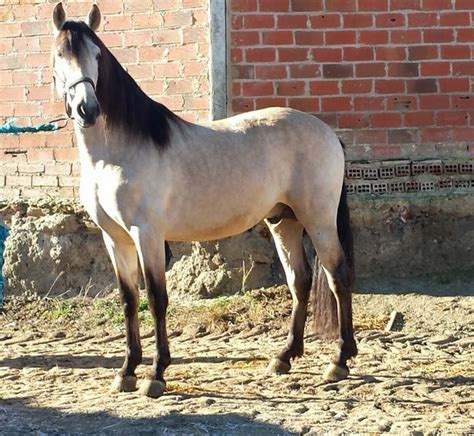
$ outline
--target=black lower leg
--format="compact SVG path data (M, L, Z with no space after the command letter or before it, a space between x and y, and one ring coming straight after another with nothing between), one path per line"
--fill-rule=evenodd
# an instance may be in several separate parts
M127 346L125 360L119 373L123 376L135 376L135 370L142 360L142 351L140 342L140 338L138 316L138 292L119 277L118 279L123 310L125 321Z
M302 356L304 351L304 331L307 314L307 307L311 285L311 274L308 266L307 270L297 275L295 279L293 294L293 305L290 329L288 334L286 346L278 356L278 359L289 364L291 359Z
M156 280L150 272L146 273L147 288L150 310L152 314L154 321L156 345L157 347L152 372L152 378L156 380L164 381L164 372L171 362L166 327L166 314L168 303L168 296L164 285L159 285Z
M357 347L354 337L352 315L351 276L345 262L337 269L336 278L336 286L335 295L337 300L339 324L340 350L335 363L340 367L347 368L347 360L357 355Z

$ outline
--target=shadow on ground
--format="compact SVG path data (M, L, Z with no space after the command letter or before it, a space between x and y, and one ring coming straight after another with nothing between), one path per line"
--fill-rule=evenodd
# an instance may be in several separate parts
M82 413L69 413L61 409L35 407L33 398L24 397L12 399L3 399L0 411L0 419L3 434L47 434L48 436L64 434L125 435L138 434L143 435L154 434L222 434L245 435L253 434L264 435L287 435L292 434L280 426L263 423L235 413L218 414L214 415L172 413L162 416L142 418L130 418L114 416L106 412ZM152 400L150 400L150 414L160 414Z

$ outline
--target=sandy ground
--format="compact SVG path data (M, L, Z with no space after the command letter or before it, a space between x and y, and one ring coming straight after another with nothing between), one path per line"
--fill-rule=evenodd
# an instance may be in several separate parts
M235 434L351 433L436 434L466 434L474 432L474 297L438 297L410 294L406 295L355 295L355 312L366 317L388 314L395 309L404 316L394 331L362 330L357 333L359 356L353 361L350 378L337 384L322 384L321 374L335 350L335 345L307 337L305 356L294 363L291 375L267 376L265 370L268 360L284 344L287 319L276 319L270 325L234 326L225 331L207 333L205 329L193 328L170 332L173 363L167 371L168 390L163 397L153 400L134 393L113 393L108 389L115 372L123 362L124 340L121 327L112 325L95 326L77 319L73 328L59 321L35 322L36 313L31 313L32 319L16 319L12 308L0 317L0 433L6 435L27 434L44 435L69 434ZM154 339L145 334L143 341L145 360L138 373L142 377L151 360Z

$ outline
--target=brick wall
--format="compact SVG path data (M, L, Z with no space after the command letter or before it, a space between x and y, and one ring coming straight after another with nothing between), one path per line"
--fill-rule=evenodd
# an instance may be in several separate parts
M147 93L184 117L192 121L207 120L209 108L209 86L208 73L209 33L208 0L122 0L99 0L98 4L104 17L98 34L118 59ZM15 117L21 126L41 123L63 115L64 110L62 101L53 94L51 83L50 52L52 41L51 18L55 2L9 0L0 6L0 123L4 123L8 118ZM58 132L15 135L0 135L0 198L54 195L72 196L77 194L79 168L72 126ZM63 2L70 18L85 17L92 3L88 2Z
M315 114L337 129L347 144L349 159L373 159L431 157L474 157L474 46L474 0L232 0L230 23L230 111L237 113L274 105L294 107Z

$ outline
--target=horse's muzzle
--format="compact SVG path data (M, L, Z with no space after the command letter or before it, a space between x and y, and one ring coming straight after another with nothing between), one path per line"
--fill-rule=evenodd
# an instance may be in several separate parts
M78 105L77 109L77 113L79 117L78 121L81 126L85 128L94 126L98 117L100 116L101 110L100 106L98 102L88 103L83 101Z

